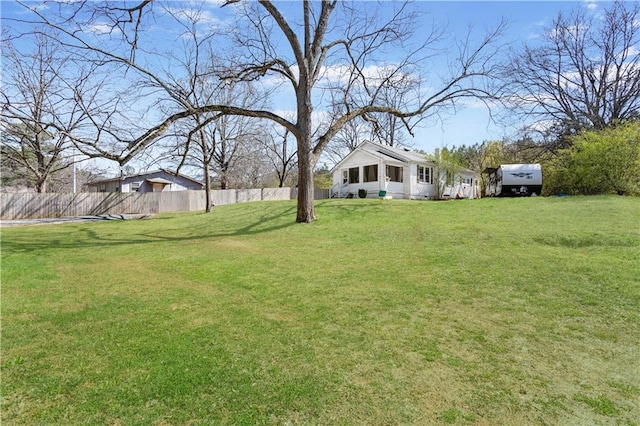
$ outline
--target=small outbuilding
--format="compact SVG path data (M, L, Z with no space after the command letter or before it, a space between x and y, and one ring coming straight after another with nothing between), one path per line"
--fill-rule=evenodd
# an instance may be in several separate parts
M158 170L142 174L95 181L88 184L89 192L163 192L172 191L199 190L203 189L203 184L192 178L179 174L175 174L162 170Z
M339 197L356 197L360 194L373 198L381 196L406 199L469 198L479 198L479 189L480 175L468 169L455 168L455 172L444 173L435 162L428 160L425 155L404 148L392 147L367 141L364 141L348 154L332 169L333 183L329 194L330 198Z

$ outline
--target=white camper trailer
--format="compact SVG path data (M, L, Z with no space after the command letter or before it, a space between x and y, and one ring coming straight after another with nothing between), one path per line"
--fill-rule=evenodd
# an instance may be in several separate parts
M497 168L487 168L482 172L488 174L485 193L488 196L525 196L540 195L542 188L542 169L540 164L507 164L501 165Z

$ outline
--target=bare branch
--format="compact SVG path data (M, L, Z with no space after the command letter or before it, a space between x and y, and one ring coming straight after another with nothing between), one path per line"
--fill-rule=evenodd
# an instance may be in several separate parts
M616 1L605 10L601 19L592 19L583 7L566 15L562 13L555 19L552 28L546 28L539 38L543 41L535 46L525 46L520 50L514 52L503 72L503 77L509 88L509 100L521 115L535 121L543 120L564 123L562 132L573 132L586 127L602 128L625 119L634 118L640 116L640 52L636 49L640 42L640 27L637 23L640 17L640 5Z

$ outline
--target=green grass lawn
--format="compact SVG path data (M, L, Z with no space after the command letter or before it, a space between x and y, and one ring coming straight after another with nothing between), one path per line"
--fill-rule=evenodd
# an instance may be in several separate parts
M2 424L179 425L220 424L389 425L393 424L574 425L640 425L640 199L619 197L520 198L435 202L376 200L329 200L316 202L318 219L314 224L295 224L295 202L264 202L216 207L211 214L197 213L161 215L149 220L2 228Z

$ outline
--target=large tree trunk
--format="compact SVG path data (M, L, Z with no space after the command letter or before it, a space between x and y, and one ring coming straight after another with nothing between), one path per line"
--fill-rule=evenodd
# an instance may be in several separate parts
M37 162L36 189L37 193L47 193L47 188L48 172L46 166L46 159L44 155L41 150L42 145L39 134L36 137L37 144L36 145L38 148L35 153L36 158Z
M312 122L311 117L312 111L311 96L308 81L304 82L301 77L301 82L297 94L298 102L297 145L298 167L299 168L298 181L297 216L296 221L302 223L309 223L314 221L316 217L314 207L314 192L313 169L314 165L312 159Z
M39 178L36 183L36 189L37 193L46 193L47 191L47 179L45 178Z
M316 217L314 207L314 194L313 167L311 164L309 152L310 148L310 142L299 141L298 144L299 149L298 160L299 167L298 182L297 211L297 216L296 221L299 222L309 223L314 221ZM302 148L306 149L307 154L300 154Z
M210 195L211 187L211 181L209 165L205 160L203 169L204 173L205 185L205 204L206 202L205 212L207 213L211 212L211 193Z

